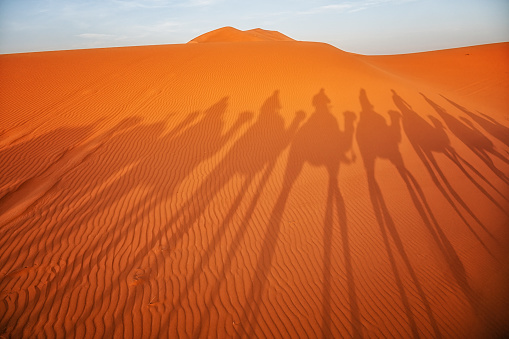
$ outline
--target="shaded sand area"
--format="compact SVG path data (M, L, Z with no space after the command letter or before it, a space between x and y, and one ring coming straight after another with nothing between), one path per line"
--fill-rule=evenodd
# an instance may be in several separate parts
M509 331L509 122L509 43L397 56L363 56L345 52L326 44L294 41L277 32L258 30L243 32L228 27L202 36L188 44L0 55L0 337L159 338L299 337L500 338Z

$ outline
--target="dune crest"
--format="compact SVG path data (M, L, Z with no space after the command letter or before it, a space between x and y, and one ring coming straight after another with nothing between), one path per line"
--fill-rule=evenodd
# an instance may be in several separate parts
M295 41L295 40L279 32L266 30L258 28L242 31L232 27L227 26L203 34L191 40L190 43L198 43L221 42L237 42L260 41Z

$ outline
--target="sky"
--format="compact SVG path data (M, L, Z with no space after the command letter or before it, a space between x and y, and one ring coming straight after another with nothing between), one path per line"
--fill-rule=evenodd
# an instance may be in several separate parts
M0 0L0 54L11 53L89 48L185 43L201 34L225 26L231 26L243 30L257 28L276 30L297 40L326 42L346 51L363 54L397 54L509 41L509 0L355 0L349 1L335 0Z

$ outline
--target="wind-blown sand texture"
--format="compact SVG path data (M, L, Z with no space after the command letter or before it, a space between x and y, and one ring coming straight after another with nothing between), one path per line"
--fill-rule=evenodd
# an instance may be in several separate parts
M299 337L498 338L509 332L509 127L509 43L504 43L398 56L365 56L348 53L323 43L293 41L279 33L257 30L245 32L227 28L203 35L188 44L0 55L0 337L157 338Z

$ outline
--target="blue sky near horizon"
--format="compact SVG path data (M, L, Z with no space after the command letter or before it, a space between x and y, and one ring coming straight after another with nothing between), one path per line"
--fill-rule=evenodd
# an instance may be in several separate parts
M497 42L509 41L509 0L357 0L353 1L331 0L259 0L255 1L223 0L0 0L0 53L143 45L184 43L201 34L223 26L232 26L242 30L260 27L266 29L279 31L297 40L326 42L346 51L364 54L388 54L407 53Z

